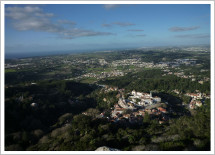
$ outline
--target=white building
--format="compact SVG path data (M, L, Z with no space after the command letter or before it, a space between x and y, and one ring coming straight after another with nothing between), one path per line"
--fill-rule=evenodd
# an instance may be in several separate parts
M153 97L153 100L158 103L162 102L161 101L161 98L156 96L157 97Z
M31 107L36 107L37 105L37 103L31 103Z

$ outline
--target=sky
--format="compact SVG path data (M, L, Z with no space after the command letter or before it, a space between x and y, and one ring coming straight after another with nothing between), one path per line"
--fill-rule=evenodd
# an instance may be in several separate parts
M137 48L159 46L172 46L210 44L210 4L123 4L121 5L113 4L40 4L22 5L20 4L12 5L7 4L5 7L5 53L27 53L40 52L63 51L99 50L106 49L131 48Z

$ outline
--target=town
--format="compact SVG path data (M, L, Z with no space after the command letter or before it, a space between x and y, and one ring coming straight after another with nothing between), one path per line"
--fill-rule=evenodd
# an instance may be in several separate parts
M162 102L162 98L157 96L154 96L152 90L148 93L142 92L138 92L134 90L133 91L126 94L125 93L125 89L120 89L116 87L113 87L105 85L99 85L103 88L100 90L107 93L109 92L116 91L118 92L117 97L119 102L115 103L113 108L111 108L111 112L109 116L107 117L106 117L110 122L119 123L129 123L133 124L135 123L139 123L141 124L145 115L148 115L151 120L157 120L159 124L167 123L171 119L170 114L175 111L173 111L168 105L170 103L166 102L168 101ZM186 106L188 110L193 110L204 105L205 98L206 99L210 99L210 95L196 91L199 93L187 93L183 95L191 97L189 104L183 106ZM99 118L105 118L105 113L104 111L97 116ZM179 90L174 90L173 92L177 94L179 94ZM81 114L88 115L86 111ZM106 98L102 99L106 102L107 100ZM125 98L125 94L127 96L127 98Z
M120 97L118 103L115 104L111 114L112 121L116 122L121 121L124 119L126 119L131 123L137 122L140 121L141 123L144 116L146 113L149 114L154 120L153 116L156 116L159 121L160 124L164 123L164 121L167 121L168 117L164 114L167 113L167 110L161 106L164 104L168 104L167 102L165 103L161 103L161 98L156 96L154 97L152 96L152 92L148 93L146 93L136 92L134 89L130 94L129 99L125 99L124 96Z
M162 76L173 75L183 78L190 79L193 81L197 81L201 84L210 80L210 77L201 76L205 73L209 73L209 69L200 69L201 74L193 74L194 70L190 70L190 68L195 68L202 67L199 59L181 58L179 58L176 56L172 58L172 55L170 55L171 59L163 57L159 58L160 61L155 61L152 59L146 59L143 55L141 59L140 54L135 52L129 56L131 58L124 58L120 55L124 54L120 50L117 54L123 58L118 59L111 55L115 53L112 51L107 53L110 58L103 57L103 58L92 56L88 58L88 54L76 55L70 55L38 57L33 58L17 59L6 61L5 66L6 71L8 74L15 74L19 72L22 73L29 70L30 72L27 73L30 77L33 76L36 78L43 79L50 79L55 78L59 79L72 80L89 83L96 83L100 80L108 78L111 78L123 76L131 72L137 72L141 71L145 69L159 69L164 72ZM106 52L99 52L94 55L101 55ZM20 74L19 78L25 80ZM200 56L203 54L200 52ZM168 61L168 59L171 60L173 61ZM139 51L137 52L143 52ZM40 76L37 75L40 74Z
M7 135L6 133L7 150L59 150L58 146L71 150L94 150L101 146L106 146L123 150L190 150L187 145L188 141L193 148L201 150L207 150L204 147L208 146L210 122L210 101L211 97L210 86L210 68L209 53L203 50L188 53L184 48L179 49L175 48L161 49L153 48L155 49L141 49L98 52L37 57L5 60L5 105L7 122L6 127Z

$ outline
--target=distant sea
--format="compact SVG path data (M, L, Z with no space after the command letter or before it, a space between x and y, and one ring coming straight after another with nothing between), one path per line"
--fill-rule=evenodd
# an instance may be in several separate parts
M91 50L93 49L83 50L67 51L52 51L46 52L48 51L44 52L26 52L20 53L22 52L18 53L9 53L5 52L5 58L8 59L17 59L21 58L36 57L45 56L58 55L71 54L75 54L88 53L102 51L117 50L121 50L126 48L119 48L109 49L103 48L105 49L99 49L95 50L97 49ZM133 49L132 47L131 49Z
M80 53L93 52L91 51L55 51L53 52L30 52L26 53L28 52L22 53L5 53L5 59L16 59L21 58L36 57L45 56L56 55L71 54L76 54Z

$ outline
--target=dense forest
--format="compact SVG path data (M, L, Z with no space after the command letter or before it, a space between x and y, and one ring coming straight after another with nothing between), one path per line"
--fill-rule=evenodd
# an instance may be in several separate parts
M113 79L105 80L100 81L101 84L104 84L116 86L120 88L124 88L129 91L131 91L135 89L137 91L150 92L148 91L154 90L166 92L170 92L176 88L180 91L184 93L185 92L195 92L193 91L198 90L201 92L210 93L210 83L208 82L203 83L205 84L199 84L199 83L195 81L191 81L191 79L186 79L178 77L173 75L163 76L162 77L163 73L161 70L152 69L154 70L147 70L142 72L134 73L130 73L125 76Z
M195 113L170 120L167 124L160 124L155 120L150 119L146 114L141 124L123 124L110 122L105 118L96 117L104 110L108 111L114 104L117 100L116 96L117 92L102 93L99 87L95 85L84 84L71 81L56 81L50 80L38 82L36 85L10 87L6 89L6 95L5 112L6 124L5 128L6 134L5 138L6 150L94 150L99 147L104 145L110 147L117 148L121 150L210 150L210 104L209 100L204 107L197 109ZM126 77L123 77L124 80L116 80L121 84L115 82L117 86L132 90L134 88L129 84L133 79L140 80L134 76L126 82ZM149 86L147 82L138 87L135 86L137 90L145 91L158 88L169 89L161 86L157 87L155 81ZM155 75L153 71L148 71L143 73L139 73L135 76L141 76L145 78L143 82L151 78L159 77L160 72L157 70ZM180 85L182 89L186 87L186 81L181 80ZM110 103L101 101L105 96ZM82 112L86 112L90 115L83 115ZM33 107L32 103L37 103ZM180 79L175 78L179 82ZM189 91L189 86L188 89L184 91ZM172 80L170 78L165 80Z

